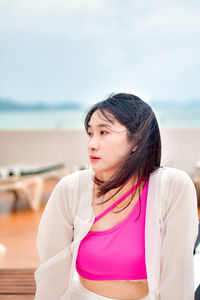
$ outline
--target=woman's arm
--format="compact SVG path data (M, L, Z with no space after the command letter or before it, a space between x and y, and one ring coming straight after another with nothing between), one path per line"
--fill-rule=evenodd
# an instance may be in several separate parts
M42 216L39 227L37 241L37 246L40 263L40 267L35 271L36 291L35 300L60 300L68 288L68 282L72 258L70 250L70 244L73 239L73 223L72 216L70 212L70 204L68 182L68 175L59 182L54 189L49 199Z
M161 267L160 274L159 295L161 300L194 300L194 283L193 252L195 242L197 237L198 229L198 224L197 203L195 187L189 176L184 172L180 170L172 179L170 186L165 186L166 193L165 197L169 197L168 205L164 220L164 229L165 233L161 249Z

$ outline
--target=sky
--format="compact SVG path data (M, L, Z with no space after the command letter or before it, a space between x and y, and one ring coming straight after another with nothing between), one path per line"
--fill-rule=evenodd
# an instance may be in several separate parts
M49 0L0 0L0 98L12 98L27 103L39 102L52 103L68 101L75 101L89 104L103 99L113 92L125 92L132 93L147 101L156 100L162 101L173 100L181 101L200 100L200 1L168 0L169 1L141 0Z

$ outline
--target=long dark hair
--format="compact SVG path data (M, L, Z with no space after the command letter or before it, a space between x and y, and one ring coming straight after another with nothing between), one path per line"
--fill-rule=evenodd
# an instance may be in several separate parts
M88 132L88 126L93 113L98 110L102 113L105 118L111 121L110 116L111 114L120 123L126 127L129 141L131 142L133 147L136 146L136 150L127 154L121 162L117 170L113 174L109 180L104 182L94 178L95 183L99 186L98 197L104 195L112 189L119 187L119 191L134 175L137 179L137 183L143 178L147 179L151 173L160 167L161 155L161 141L160 132L157 120L151 107L145 102L135 95L123 93L112 94L106 99L97 103L90 108L86 115L84 124L87 132ZM110 198L103 202L104 203L110 199Z

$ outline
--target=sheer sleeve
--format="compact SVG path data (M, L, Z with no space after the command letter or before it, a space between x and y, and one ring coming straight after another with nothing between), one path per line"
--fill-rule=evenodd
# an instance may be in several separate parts
M159 290L159 299L164 300L194 300L194 281L193 252L195 242L197 237L198 229L197 201L195 188L193 182L185 172L181 171L176 174L168 187L168 192L165 187L166 196L169 197L168 206L166 210L164 221L164 226L165 232L163 241L161 247L161 264Z
M40 265L35 272L36 290L35 300L61 300L68 287L68 281L72 258L72 255L70 249L70 244L73 239L73 222L70 210L70 197L68 183L68 175L59 182L54 189L48 201L44 211L39 225L37 241L37 247L40 263Z

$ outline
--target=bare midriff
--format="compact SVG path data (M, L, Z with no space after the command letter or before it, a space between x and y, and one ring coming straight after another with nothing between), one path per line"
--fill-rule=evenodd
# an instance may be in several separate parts
M83 286L87 289L97 294L110 298L128 300L138 300L145 297L149 293L148 282L136 281L127 281L111 280L99 281L89 280L85 278L84 278L79 275L79 278Z

